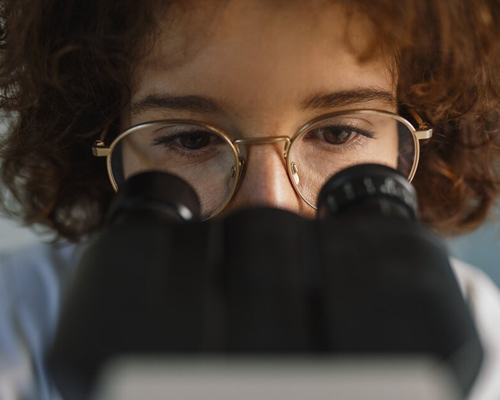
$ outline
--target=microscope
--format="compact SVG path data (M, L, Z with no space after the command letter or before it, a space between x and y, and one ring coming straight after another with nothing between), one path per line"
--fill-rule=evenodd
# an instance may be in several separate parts
M396 171L383 165L363 164L350 167L333 176L322 189L317 202L317 215L314 221L281 209L255 208L238 211L224 218L201 222L199 201L193 189L178 177L155 171L141 173L130 178L117 194L110 208L105 229L87 249L80 263L72 289L65 301L49 363L52 376L65 399L91 399L100 375L109 361L124 356L152 356L180 362L169 371L180 374L173 382L179 382L190 370L184 360L216 358L204 372L226 360L249 360L239 376L249 376L259 370L259 360L272 359L290 360L307 359L310 375L329 377L353 367L352 361L381 356L398 359L425 356L446 370L456 388L456 398L466 398L482 364L483 352L476 328L449 262L446 246L438 236L418 222L417 196L410 183ZM302 376L292 369L291 378L281 387L291 387ZM273 367L272 371L291 371L287 361ZM224 376L229 377L236 368L225 368ZM393 370L390 381L397 385L397 375ZM328 360L335 360L336 368L328 367ZM358 385L368 384L365 376Z

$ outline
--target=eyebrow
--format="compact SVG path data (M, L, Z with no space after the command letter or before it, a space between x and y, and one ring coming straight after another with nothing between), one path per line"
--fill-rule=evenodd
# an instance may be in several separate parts
M373 101L379 101L391 106L396 105L395 97L389 92L384 90L373 88L363 88L363 89L340 91L332 93L314 95L304 100L301 104L301 110L311 110L341 107L361 103L365 103Z
M193 95L183 96L173 96L158 94L150 94L133 103L130 110L131 114L135 115L151 109L176 110L188 111L203 114L224 114L224 108L221 104L211 98ZM316 94L309 97L300 103L301 110L311 110L328 109L373 101L380 101L392 106L396 104L394 96L388 91L372 88L362 88L364 89L349 90L323 94Z
M186 96L172 96L157 94L151 94L144 97L140 100L132 104L130 111L132 115L139 114L147 110L152 109L177 110L181 110L204 114L220 114L224 112L223 108L215 100L205 97L192 95Z

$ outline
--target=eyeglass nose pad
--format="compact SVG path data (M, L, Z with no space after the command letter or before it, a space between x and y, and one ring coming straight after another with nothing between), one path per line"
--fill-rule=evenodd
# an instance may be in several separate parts
M239 166L239 174L237 177L236 174L237 169L235 165L232 166L230 172L230 178L228 184L228 185L231 190L234 186L235 182L236 179L238 186L241 181L241 178L243 174L245 165L245 161L243 157L239 156L238 160Z
M229 190L230 189L232 189L235 182L236 172L236 166L233 165L230 170L230 177L228 183Z
M294 181L297 186L300 182L300 178L298 174L298 169L295 163L293 161L291 164L291 170L293 178Z

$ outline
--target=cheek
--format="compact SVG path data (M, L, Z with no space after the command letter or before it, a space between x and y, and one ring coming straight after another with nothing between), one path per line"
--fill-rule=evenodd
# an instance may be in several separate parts
M398 166L399 142L397 130L392 131L384 139L377 142L377 146L374 147L372 155L374 157L373 161L382 164L386 165L397 170Z
M399 122L383 119L377 125L376 131L378 132L377 138L374 140L370 140L370 145L367 149L366 155L363 162L372 162L386 165L394 169L398 169L400 152L400 134L402 133L403 140L407 136L411 138L411 133L405 128L404 132L399 133L400 126Z
M145 158L141 156L141 152L139 148L133 142L129 140L124 140L122 146L121 144L120 149L116 149L113 151L121 151L121 159L122 163L123 175L125 179L144 170L145 168L143 160Z

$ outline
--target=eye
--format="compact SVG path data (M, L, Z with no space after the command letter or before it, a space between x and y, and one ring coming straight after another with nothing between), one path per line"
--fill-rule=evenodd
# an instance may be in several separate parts
M347 143L351 139L356 136L358 132L350 127L346 126L330 126L316 129L314 135L330 144L337 145L341 145Z
M373 133L357 127L345 124L340 125L332 125L318 128L313 130L308 133L308 136L314 138L319 139L329 144L338 146L343 145L347 143L357 136L362 135L371 138L374 136Z
M171 148L172 146L180 149L196 151L197 150L201 150L205 148L219 144L222 140L218 136L206 131L198 130L192 130L192 131L172 133L168 134L164 131L164 135L153 138L152 144L157 146L160 145Z
M194 132L182 135L178 137L179 144L186 148L191 150L195 150L200 149L207 146L211 140L210 134L203 132L197 131L199 132Z

